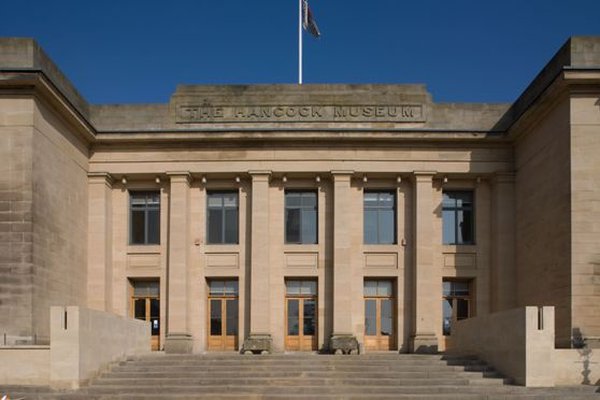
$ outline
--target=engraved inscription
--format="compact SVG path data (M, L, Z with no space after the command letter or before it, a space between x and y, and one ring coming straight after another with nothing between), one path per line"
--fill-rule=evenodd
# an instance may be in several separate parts
M349 106L343 105L284 105L236 106L216 106L204 104L202 105L181 105L177 108L176 123L212 123L259 122L373 122L381 121L392 122L425 122L425 117L422 104L382 105L355 105Z

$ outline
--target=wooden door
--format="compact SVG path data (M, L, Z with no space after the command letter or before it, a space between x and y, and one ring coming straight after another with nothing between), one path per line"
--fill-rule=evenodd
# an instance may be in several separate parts
M209 297L209 323L208 350L237 350L238 346L238 297Z
M156 297L141 297L133 295L132 300L132 304L131 308L133 311L133 317L140 320L149 321L151 325L151 348L154 352L160 349L160 300Z
M286 350L297 351L311 351L317 349L317 300L316 296L309 296L305 297L286 297L286 327L285 344Z
M396 347L396 335L395 300L393 296L393 285L391 281L367 281L365 284L365 337L364 342L366 351L383 351L394 350Z

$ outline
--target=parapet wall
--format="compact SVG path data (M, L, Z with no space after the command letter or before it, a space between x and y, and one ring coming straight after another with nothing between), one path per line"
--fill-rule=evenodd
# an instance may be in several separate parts
M48 385L58 389L75 389L96 375L112 363L130 356L135 356L150 352L150 330L147 322L122 317L104 312L72 306L67 307L52 307L50 324L51 346L0 347L0 384L23 385Z
M513 379L518 384L529 386L553 386L552 373L547 369L552 367L552 351L554 347L554 307L546 307L539 309L535 307L524 307L476 317L460 321L452 327L452 335L447 352L455 354L466 354L475 355L492 365L501 373Z
M593 349L555 349L554 344L555 321L554 314L554 307L523 307L462 320L453 325L447 353L457 355L475 355L494 367L505 376L513 379L515 383L530 387L549 387L557 385L595 384L600 378L600 368L594 360Z

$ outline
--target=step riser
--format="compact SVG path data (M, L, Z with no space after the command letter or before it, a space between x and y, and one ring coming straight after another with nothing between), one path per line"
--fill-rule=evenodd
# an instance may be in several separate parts
M505 381L491 368L473 357L453 358L437 355L432 356L391 354L351 356L335 356L308 354L281 354L262 356L244 356L236 354L172 355L155 353L141 359L120 363L97 379L88 387L73 393L38 393L34 390L21 394L16 390L9 392L13 399L21 397L30 400L75 400L154 399L269 400L314 400L367 399L371 400L406 399L433 400L506 400L591 399L590 392L566 396L530 391L525 388L505 385Z

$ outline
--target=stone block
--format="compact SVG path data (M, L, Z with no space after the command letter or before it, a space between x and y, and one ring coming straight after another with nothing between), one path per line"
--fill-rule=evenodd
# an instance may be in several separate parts
M358 342L355 336L350 334L345 335L333 335L330 339L330 351L335 354L359 354L359 347Z
M247 338L246 338L243 344L241 351L242 354L266 354L271 353L272 349L272 339L270 334L252 334Z
M165 353L170 354L188 354L192 353L193 343L191 335L182 333L171 333L166 336L164 348Z
M438 342L437 338L435 334L419 334L411 337L411 352L415 353L426 354L435 354L439 352L438 346Z

